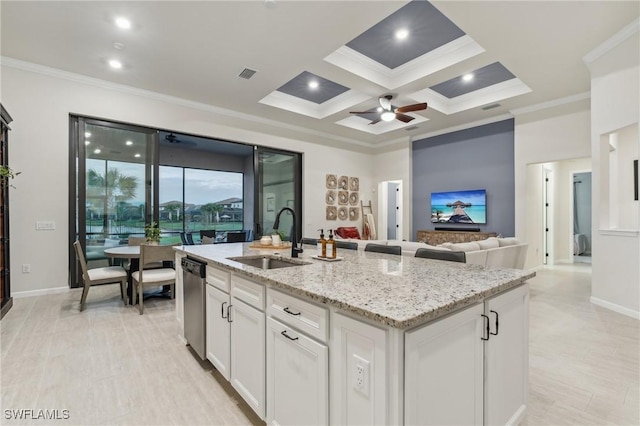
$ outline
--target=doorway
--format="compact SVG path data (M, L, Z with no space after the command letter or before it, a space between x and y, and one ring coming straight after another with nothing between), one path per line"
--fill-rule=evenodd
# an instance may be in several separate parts
M396 181L384 181L379 184L378 193L379 216L378 221L378 227L380 231L379 239L396 240L403 240L403 235L402 204L403 200L402 181L397 179Z
M591 172L578 172L572 174L572 183L573 189L572 193L573 203L572 207L573 213L572 218L573 240L573 262L586 263L591 263L591 244L592 240L591 227L591 212L591 197L592 191Z

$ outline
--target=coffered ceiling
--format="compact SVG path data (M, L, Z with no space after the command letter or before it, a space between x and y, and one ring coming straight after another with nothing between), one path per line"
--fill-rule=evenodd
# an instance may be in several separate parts
M400 140L511 115L538 105L587 98L591 79L581 57L637 18L639 13L639 2L591 1L433 1L297 1L105 2L1 1L1 56L4 65L45 72L50 68L175 97L216 113L220 122L262 132L348 148L379 147ZM391 94L393 107L426 102L429 109L407 113L413 120L370 123L378 117L378 97ZM129 18L132 28L124 30L113 24L117 16ZM109 68L108 61L117 58L124 66L118 70ZM238 76L247 68L256 72L249 80ZM575 108L585 108L585 102L575 102ZM398 30L405 30L404 37L395 37Z

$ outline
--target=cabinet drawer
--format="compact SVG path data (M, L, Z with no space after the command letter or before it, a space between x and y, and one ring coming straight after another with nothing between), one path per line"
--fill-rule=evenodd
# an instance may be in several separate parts
M328 340L328 314L327 309L323 308L302 300L296 297L271 289L267 291L267 310L269 315L280 320L280 321L324 342Z
M219 289L227 293L231 292L230 291L230 274L229 272L207 264L206 271L206 281L210 284Z
M235 274L231 274L231 295L236 298L262 311L265 309L265 285L250 280Z

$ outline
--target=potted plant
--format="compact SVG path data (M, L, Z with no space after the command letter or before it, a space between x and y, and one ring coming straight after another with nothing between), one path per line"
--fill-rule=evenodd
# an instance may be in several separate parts
M149 224L145 226L145 235L147 243L156 245L159 244L160 238L160 229L156 221L154 221Z
M7 185L9 180L14 178L18 175L22 172L14 172L10 167L2 165L0 165L0 187L3 187ZM14 187L15 188L14 186L9 184L10 187Z

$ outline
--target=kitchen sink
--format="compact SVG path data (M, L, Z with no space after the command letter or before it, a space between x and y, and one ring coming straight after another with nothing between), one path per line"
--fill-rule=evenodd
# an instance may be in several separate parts
M250 256L230 257L226 259L261 269L275 269L307 265L310 264L306 262L296 261L275 256L263 255L254 255Z

